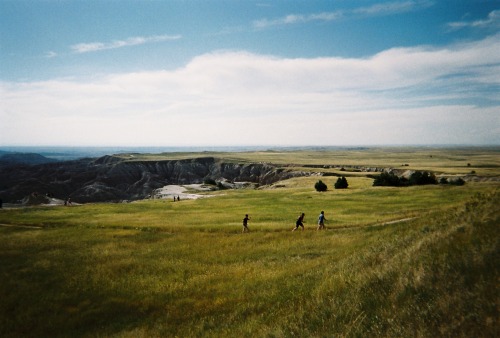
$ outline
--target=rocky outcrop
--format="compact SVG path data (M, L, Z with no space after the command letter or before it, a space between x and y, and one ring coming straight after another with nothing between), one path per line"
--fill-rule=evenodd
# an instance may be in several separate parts
M135 200L149 197L154 190L170 184L185 184L202 183L206 180L237 182L250 182L262 185L270 184L287 178L310 175L309 173L280 168L272 164L230 163L211 157L180 160L148 161L134 161L112 156L105 156L97 159L83 159L74 161L51 163L36 165L25 165L21 164L0 166L0 197L5 201L14 203L35 192L40 194L53 196L62 199L69 197L74 201L82 203L89 202Z

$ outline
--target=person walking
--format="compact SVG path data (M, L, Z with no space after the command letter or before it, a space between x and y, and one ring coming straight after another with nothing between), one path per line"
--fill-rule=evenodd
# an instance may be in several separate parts
M243 227L242 232L249 232L248 223L249 219L250 219L248 215L249 214L246 214L244 219L243 220Z
M326 221L325 214L324 216L324 211L321 211L320 215L318 217L318 226L317 230L324 230L325 228L324 222Z
M301 213L301 215L297 218L295 227L292 231L298 230L299 226L303 228L301 229L304 230L304 225L303 225L305 214L306 213Z

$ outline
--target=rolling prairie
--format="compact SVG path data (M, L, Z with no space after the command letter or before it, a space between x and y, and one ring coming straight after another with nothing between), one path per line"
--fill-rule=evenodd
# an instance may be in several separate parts
M464 186L436 185L397 188L372 186L373 179L359 172L332 168L332 172L348 175L349 189L333 190L335 176L317 176L295 178L257 189L243 189L206 192L211 198L174 202L170 200L146 200L129 203L102 203L63 207L32 207L0 210L0 275L0 337L232 337L236 336L251 337L388 337L499 337L498 287L500 203L498 153L467 150L468 154L432 150L432 155L424 150L393 155L353 151L342 154L323 152L274 154L236 153L230 156L242 160L304 165L376 166L390 163L452 175L460 174L487 177L487 180L470 180ZM316 231L316 219L321 210L325 210L327 231ZM300 212L305 212L305 230L291 231ZM320 178L330 187L323 194L314 190L314 184ZM241 233L244 214L250 214L249 233Z

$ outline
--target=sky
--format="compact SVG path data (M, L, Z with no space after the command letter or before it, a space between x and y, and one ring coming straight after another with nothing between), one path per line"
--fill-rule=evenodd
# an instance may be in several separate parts
M224 1L154 0L0 0L0 146L328 146L379 145L500 145L500 0L304 0L258 1L228 0Z

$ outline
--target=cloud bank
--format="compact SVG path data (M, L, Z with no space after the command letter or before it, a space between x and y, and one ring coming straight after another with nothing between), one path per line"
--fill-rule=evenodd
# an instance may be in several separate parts
M183 67L170 71L164 70L110 75L90 80L55 79L50 81L18 83L6 82L0 84L0 145L154 145L171 146L208 145L325 145L390 144L500 144L500 100L496 94L500 84L500 33L479 41L438 48L422 47L390 49L367 58L282 58L239 51L203 54L193 59Z

